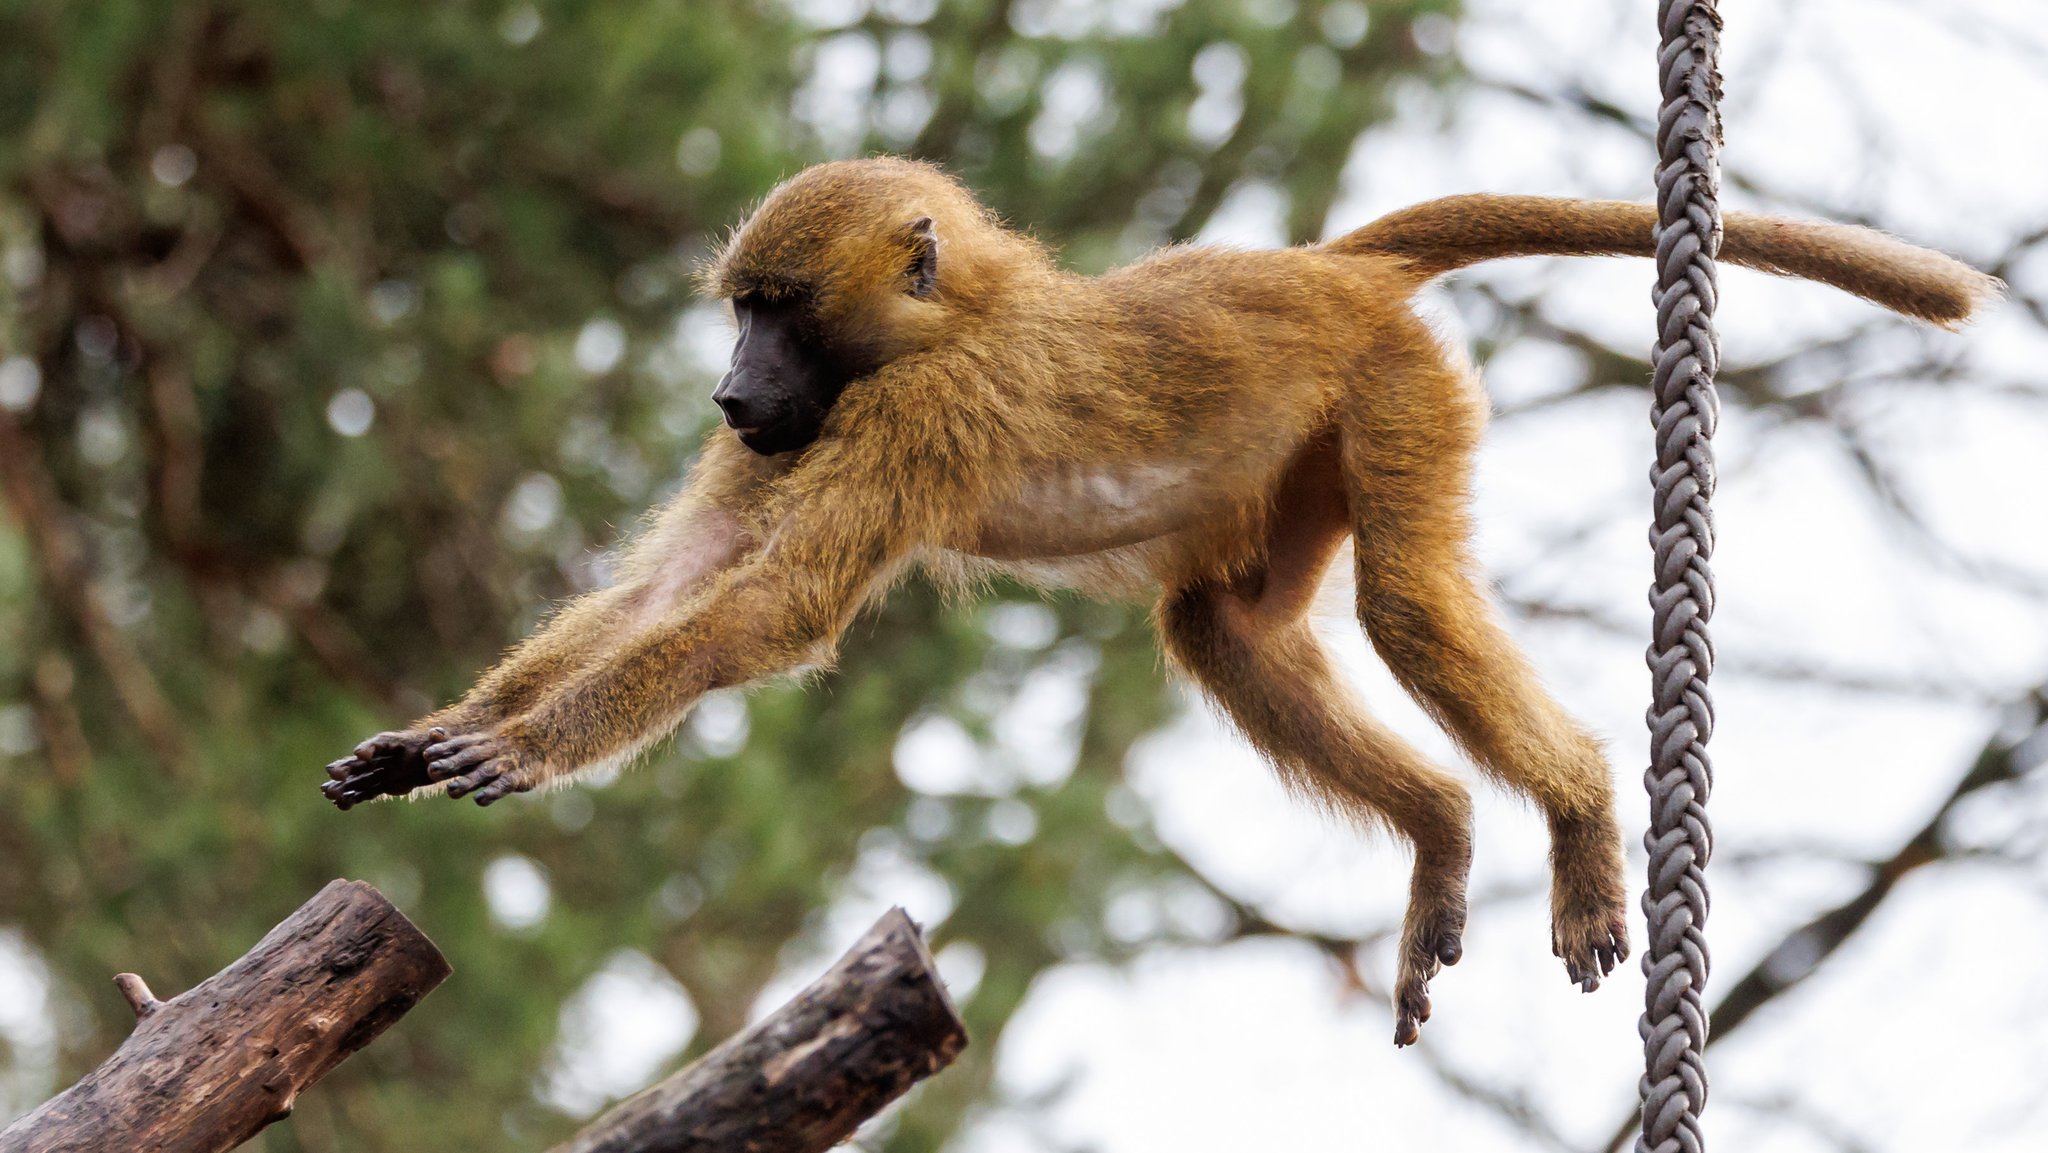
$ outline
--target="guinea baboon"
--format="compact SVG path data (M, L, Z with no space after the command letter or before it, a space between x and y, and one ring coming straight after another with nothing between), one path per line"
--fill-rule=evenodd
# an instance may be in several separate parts
M884 158L821 164L778 186L732 237L705 276L709 293L730 301L740 330L730 370L713 394L731 430L712 434L684 490L626 552L616 584L569 603L455 705L363 744L330 767L325 793L339 806L433 787L486 804L628 756L670 730L703 692L826 661L856 611L913 565L960 582L995 573L1104 596L1155 595L1163 646L1299 792L1407 838L1416 853L1395 991L1397 1045L1412 1042L1429 1013L1427 980L1460 956L1471 845L1467 790L1373 718L1342 688L1306 618L1313 589L1344 538L1354 543L1358 620L1393 674L1489 776L1540 804L1551 831L1553 949L1589 991L1627 953L1624 860L1601 744L1552 700L1496 619L1469 550L1469 477L1488 402L1409 303L1431 277L1484 259L1527 254L1652 254L1653 212L1644 205L1471 195L1423 203L1324 244L1268 252L1177 246L1096 278L1061 271L1038 242L1002 227L963 186L927 164ZM1726 220L1724 260L1826 282L1935 324L1956 325L1999 287L1966 265L1867 230L1736 214Z

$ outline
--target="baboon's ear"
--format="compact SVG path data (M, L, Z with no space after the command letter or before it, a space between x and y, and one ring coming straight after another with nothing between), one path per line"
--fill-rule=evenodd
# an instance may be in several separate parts
M909 260L907 267L910 295L920 298L929 298L937 289L939 242L932 218L926 216L918 219L911 224L908 232Z

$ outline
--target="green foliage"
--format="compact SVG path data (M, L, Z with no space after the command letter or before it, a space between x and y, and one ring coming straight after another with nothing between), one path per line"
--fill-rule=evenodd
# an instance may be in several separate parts
M1015 589L980 607L948 606L914 584L857 627L837 673L752 696L742 739L692 730L610 784L496 807L400 802L337 815L314 792L325 760L452 695L554 599L601 580L599 557L680 475L712 411L692 265L775 179L828 154L891 148L940 159L1087 268L1196 232L1235 186L1260 181L1285 196L1295 239L1319 232L1351 140L1380 113L1392 78L1438 71L1407 31L1427 5L1276 1L1096 4L1077 0L655 0L635 4L10 2L0 4L0 355L0 483L0 930L15 930L50 974L58 1042L52 1089L97 1063L129 1027L106 976L134 968L166 992L203 980L333 876L364 877L390 893L449 954L457 976L252 1146L274 1150L537 1149L576 1125L536 1097L565 1001L621 948L644 951L684 985L703 1016L692 1052L742 1026L766 982L817 938L824 914L865 859L905 862L943 878L955 901L936 943L971 942L988 964L967 1009L977 1046L896 1119L891 1148L937 1149L984 1096L1002 1026L1046 965L1135 948L1103 931L1105 903L1128 887L1192 883L1119 784L1125 751L1172 707L1141 613L1061 601L1018 619ZM1084 685L1074 761L963 795L920 797L897 778L894 755L905 728L947 717L999 761L994 718L1034 676ZM482 894L485 869L516 854L538 868L553 894L546 917L518 929L494 919Z

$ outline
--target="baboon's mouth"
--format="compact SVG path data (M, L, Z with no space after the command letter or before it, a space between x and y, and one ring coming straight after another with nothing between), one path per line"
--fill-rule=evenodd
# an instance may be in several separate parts
M750 427L737 428L733 430L743 445L757 454L774 455L804 447L815 437L815 433L806 433L788 419L778 419Z

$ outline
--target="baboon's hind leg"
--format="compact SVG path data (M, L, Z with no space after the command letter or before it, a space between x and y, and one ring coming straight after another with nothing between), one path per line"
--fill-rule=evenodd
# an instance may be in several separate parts
M1345 472L1351 485L1359 615L1369 638L1398 680L1490 775L1541 804L1551 833L1553 951L1563 959L1571 980L1590 991L1627 953L1627 898L1620 838L1607 762L1598 741L1551 698L1497 619L1468 547L1470 465L1484 421L1484 400L1473 382L1441 360L1419 355L1405 366L1379 365L1373 396L1359 398L1344 417Z
M1414 844L1415 857L1394 993L1397 1046L1414 1042L1430 1012L1428 979L1461 957L1470 856L1470 802L1463 786L1358 707L1308 626L1306 613L1317 580L1342 536L1345 518L1332 455L1323 474L1299 471L1282 493L1265 569L1231 583L1200 582L1167 592L1159 609L1159 626L1168 651L1201 685L1292 786L1353 817L1389 826Z

